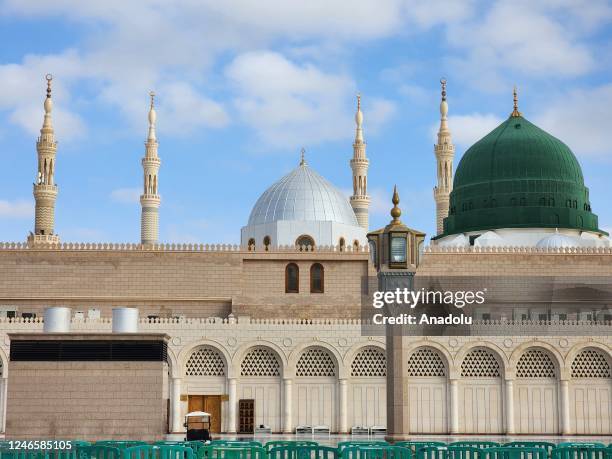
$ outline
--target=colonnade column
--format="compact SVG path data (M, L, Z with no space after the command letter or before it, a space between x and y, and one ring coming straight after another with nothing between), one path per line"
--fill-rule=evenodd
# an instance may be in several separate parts
M339 379L339 425L338 429L339 433L344 433L348 432L348 383L347 379Z
M450 382L450 433L455 434L459 433L459 420L458 405L459 407L458 398L458 379L451 379Z
M572 431L570 423L570 412L569 389L569 381L566 379L560 381L560 389L561 423L561 431L562 435L568 435L572 434Z
M181 388L182 378L172 378L172 403L171 432L179 432L183 431L183 426L181 420Z
M236 433L237 429L236 430L237 396L237 378L228 378L228 410L229 414L228 419L228 433Z
M283 381L283 391L284 395L283 412L283 433L292 433L293 429L292 410L292 379L286 378Z
M506 435L515 434L514 411L514 389L513 380L507 379L505 382L505 403L506 425Z

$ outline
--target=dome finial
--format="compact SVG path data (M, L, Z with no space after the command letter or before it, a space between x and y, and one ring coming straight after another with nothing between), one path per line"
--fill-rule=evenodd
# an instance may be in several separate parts
M514 102L513 112L511 113L511 117L518 117L522 116L521 112L519 112L518 107L518 93L516 85L515 84L513 91L513 104Z
M363 123L363 114L361 110L361 94L357 92L357 109L355 114L356 130L355 143L363 143L364 139L363 138L363 131L362 127Z
M440 79L441 86L441 90L442 100L445 101L446 99L446 87L447 81L444 77Z
M396 225L401 223L402 222L398 219L401 215L401 210L398 206L400 200L396 185L394 185L394 189L393 193L392 202L395 206L391 209L390 213L393 218L391 225Z
M299 164L300 166L304 166L306 165L305 154L305 148L302 147L301 150L301 159Z

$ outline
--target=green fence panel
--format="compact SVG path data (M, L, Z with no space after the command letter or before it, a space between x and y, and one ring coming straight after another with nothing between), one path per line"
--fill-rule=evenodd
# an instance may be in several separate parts
M148 443L143 441L129 440L100 440L102 441L97 441L91 446L104 446L117 448L121 449L138 446L148 446Z
M276 440L272 441L269 441L265 443L264 447L266 451L270 451L272 448L286 446L319 446L319 443L315 441L305 440Z
M480 459L481 455L481 451L480 449L468 446L425 446L417 450L416 455L416 459Z
M343 441L337 443L337 448L341 454L342 450L348 447L357 446L375 446L373 447L382 446L392 446L388 442L380 440L380 441L373 440L371 441L365 440L361 441L357 440L355 441Z
M197 450L197 459L267 459L267 452L262 446L246 446L224 445L207 445Z
M78 459L121 459L121 448L111 446L94 444L90 446L77 446L76 450L76 454Z
M598 442L562 442L558 444L557 443L556 447L577 447L581 448L586 447L605 448L606 447L604 443Z
M15 449L5 448L0 448L0 459L45 459L45 452L41 450Z
M434 446L446 446L446 443L438 441L399 441L394 443L394 446L400 446L409 448L415 453L420 449L425 447Z
M212 440L208 445L215 446L223 446L246 447L263 447L262 443L258 441L253 441L231 440Z
M449 447L462 447L481 448L500 447L501 445L499 443L491 441L481 441L476 440L472 441L461 441L453 442L448 444Z
M374 445L368 446L361 445L357 446L345 446L339 456L343 459L412 459L413 455L412 451L408 448L399 446L383 445Z
M268 454L268 459L338 459L339 455L337 449L332 447L317 445L319 446L282 446L271 448Z
M194 451L190 446L168 445L141 445L122 449L122 459L194 459L195 455Z
M545 448L522 447L494 447L492 448L487 448L481 449L481 457L484 459L548 459L548 452Z
M516 441L514 442L510 442L502 445L503 447L526 448L538 448L545 449L550 457L551 454L553 449L554 449L558 446L555 444L550 442L540 441Z
M609 451L608 449L600 443L573 443L577 446L560 446L554 449L551 456L552 459L608 459Z

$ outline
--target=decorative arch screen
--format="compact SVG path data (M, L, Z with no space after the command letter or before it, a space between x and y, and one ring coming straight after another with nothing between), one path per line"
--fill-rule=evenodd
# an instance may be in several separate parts
M420 348L411 354L408 361L408 376L415 377L442 377L446 376L446 368L442 359L439 353L433 349L429 348Z
M516 376L519 378L555 378L556 376L555 366L551 358L545 351L538 349L529 349L521 356L518 362Z
M498 361L493 352L482 348L478 348L470 351L465 357L461 365L461 376L464 377L487 378L496 378L501 377L500 366Z
M241 363L241 376L271 377L280 376L280 363L275 353L270 349L259 347L261 348L254 348L248 352Z
M327 350L319 348L311 348L302 353L296 365L296 376L309 377L331 377L336 376L336 366L333 358Z
M223 358L219 352L211 348L205 347L200 347L193 352L189 358L186 365L186 376L225 376L226 374L225 364Z
M366 348L357 353L351 365L351 376L356 377L382 377L386 376L386 356L382 350L375 348Z
M604 355L601 351L594 349L585 349L578 353L571 365L571 374L572 378L612 378L612 374L610 366Z

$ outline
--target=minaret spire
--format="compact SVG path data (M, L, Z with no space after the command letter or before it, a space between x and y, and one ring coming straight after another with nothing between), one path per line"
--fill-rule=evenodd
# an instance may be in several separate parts
M453 183L453 170L454 146L452 143L451 133L448 126L448 108L446 87L447 81L443 77L440 81L441 85L440 120L440 127L437 136L437 142L434 147L437 165L437 185L434 189L434 196L436 203L436 226L438 236L444 232L443 223L449 212L449 198Z
M58 189L54 179L57 144L54 133L52 118L53 101L52 96L52 75L48 73L45 77L47 84L46 97L44 103L44 121L36 144L38 159L38 167L36 180L33 186L33 192L35 200L35 230L27 238L30 245L42 243L59 243L59 236L54 233L54 212Z
M152 90L149 94L150 98L150 106L148 116L149 126L147 139L145 143L145 155L142 160L142 164L144 175L144 186L143 193L140 198L141 206L141 244L154 244L158 242L159 226L159 208L161 199L158 193L158 173L161 162L158 156L158 143L156 137L156 127L155 94Z
M363 114L361 110L361 95L357 93L357 110L355 116L356 127L355 138L353 145L353 157L350 162L353 180L353 194L350 198L350 202L356 216L359 225L367 231L369 226L369 217L368 213L369 209L370 198L367 193L367 175L369 164L366 154L366 144L364 140L362 127L363 123Z

